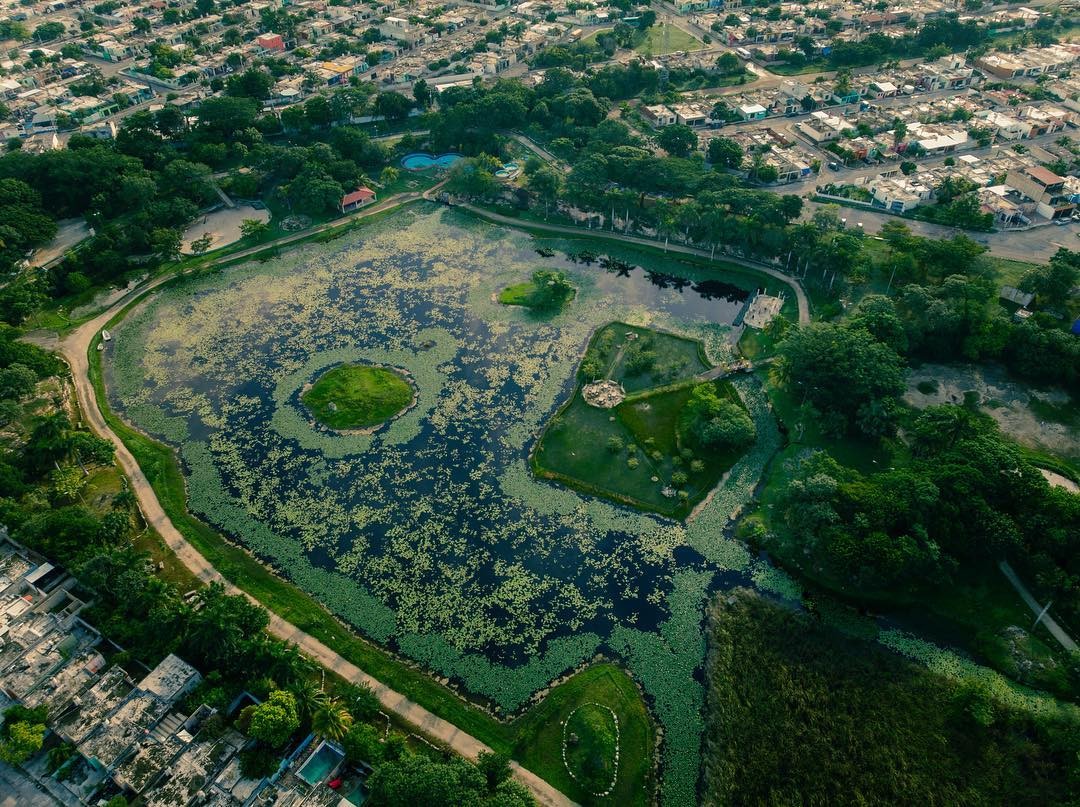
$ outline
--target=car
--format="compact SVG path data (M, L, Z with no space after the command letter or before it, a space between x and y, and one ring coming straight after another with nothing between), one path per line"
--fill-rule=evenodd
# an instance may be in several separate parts
M1060 226L1068 226L1071 222L1071 218L1062 218L1054 220L1055 225Z
M842 167L840 163L835 161L828 162L828 166L831 170L835 171L839 171Z

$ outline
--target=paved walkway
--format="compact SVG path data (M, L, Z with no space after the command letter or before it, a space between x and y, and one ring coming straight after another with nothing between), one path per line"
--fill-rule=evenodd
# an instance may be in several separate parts
M1041 615L1044 609L1029 591L1007 561L1002 560L999 565L1002 572L1036 616ZM1065 649L1071 652L1079 649L1077 644L1048 613L1042 616L1041 621Z
M185 566L204 583L219 582L231 593L248 595L224 578L180 533L163 510L155 492L131 453L104 420L89 375L88 352L93 339L111 318L134 299L172 279L172 275L157 278L116 303L103 313L79 327L62 340L38 337L31 341L62 354L70 367L83 417L91 428L114 445L117 460L128 478L147 523L153 527ZM386 710L393 712L425 734L445 744L462 757L475 760L481 752L491 750L485 744L375 679L316 639L270 611L269 632L278 638L296 644L299 650L323 666L349 681L370 686ZM528 787L540 805L564 807L575 804L542 779L516 763L512 763L515 778ZM230 260L298 239L292 237L231 254L222 260ZM371 206L364 211L365 215L418 198L420 194L406 194L379 207ZM314 231L330 229L325 225Z
M114 445L118 462L128 478L147 523L153 527L185 566L204 583L219 582L231 593L248 595L224 578L179 532L164 511L153 489L133 456L104 420L89 375L88 351L94 338L116 314L132 301L171 280L176 275L163 275L138 288L93 319L78 327L62 339L36 336L31 341L62 354L69 364L82 413L91 428ZM313 637L271 612L269 631L280 639L292 642L306 655L347 680L370 686L385 708L466 758L475 759L479 753L490 749L483 743L378 681ZM514 777L527 786L541 805L574 805L566 796L537 776L513 762ZM603 237L656 248L655 242L639 237L583 230L565 226L528 222L529 228L581 237ZM270 249L286 245L342 224L338 221L223 256L219 262L230 262ZM725 261L749 267L789 284L796 293L800 322L809 322L809 306L803 289L791 278L773 269L742 260L724 257ZM364 209L356 218L368 216L415 200L434 196L437 186L424 193L401 194ZM522 222L467 205L460 205L481 217L513 227L522 227ZM669 245L669 251L708 257L707 251L680 245Z

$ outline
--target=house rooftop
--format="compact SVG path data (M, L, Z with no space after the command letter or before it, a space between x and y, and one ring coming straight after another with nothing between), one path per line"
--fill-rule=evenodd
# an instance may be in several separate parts
M195 668L174 654L169 654L145 677L138 684L139 689L157 696L172 703L200 682L201 676Z
M1047 186L1057 184L1064 182L1064 178L1041 166L1030 166L1025 169L1026 174L1040 183Z

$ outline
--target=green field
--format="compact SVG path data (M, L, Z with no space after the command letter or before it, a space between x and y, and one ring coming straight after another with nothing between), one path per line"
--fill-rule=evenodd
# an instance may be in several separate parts
M545 779L579 804L644 805L652 803L651 794L654 786L652 766L653 732L651 721L634 682L614 665L604 663L592 667L578 674L552 692L544 701L513 724L518 734L513 755L528 769L543 773ZM570 776L560 754L563 735L563 723L577 707L591 703L609 707L617 716L619 724L619 753L616 783L612 794L602 799L593 797Z
M538 270L529 281L507 287L500 292L497 299L501 304L524 307L532 310L537 313L555 313L575 296L576 290L567 282L564 273L542 270Z
M643 41L636 45L634 50L639 53L657 55L664 55L679 51L691 51L703 48L702 42L683 29L666 23L659 23L646 31Z
M722 453L695 453L679 442L678 418L695 385L691 379L708 369L700 343L679 336L614 322L593 334L578 376L583 383L602 377L619 382L629 395L614 409L597 408L583 401L580 382L571 399L548 424L534 452L533 469L538 476L559 481L581 491L610 498L618 502L682 518L706 495L739 456ZM657 357L650 370L634 372L634 352L645 348ZM742 405L730 384L714 380L718 393ZM686 496L664 495L668 488L685 490ZM677 484L678 474L686 475L686 481Z
M389 368L347 364L333 368L321 375L301 397L305 405L318 421L334 429L361 429L381 424L407 407L414 398L413 388L399 371Z
M592 793L604 793L616 777L616 762L618 750L618 728L615 717L605 708L595 703L586 703L578 707L567 720L564 728L565 760L566 767L583 788Z

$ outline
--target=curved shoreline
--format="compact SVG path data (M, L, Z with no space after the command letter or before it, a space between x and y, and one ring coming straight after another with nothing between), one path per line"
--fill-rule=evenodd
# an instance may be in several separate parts
M116 446L118 461L129 478L147 518L182 562L203 582L219 581L231 592L243 594L254 601L258 599L229 582L178 530L164 510L155 491L127 446L110 427L102 408L108 404L100 400L91 375L93 357L100 329L123 317L151 291L188 274L183 272L158 277L127 295L98 316L76 328L63 339L37 339L38 343L62 353L71 368L80 405L92 428ZM297 644L299 649L327 668L350 680L366 683L373 688L385 707L467 758L474 758L489 746L386 686L312 636L270 610L270 630L274 635ZM513 763L516 777L529 787L541 804L573 804L564 795L534 774ZM205 265L211 267L238 262L280 245L304 240L313 233L303 234L224 256ZM655 244L644 239L617 237L613 239L655 248ZM774 274L763 267L746 264L751 270ZM508 226L529 231L521 223L509 221ZM783 276L786 282L799 289L797 281ZM415 200L401 198L398 204ZM800 319L805 312L800 304ZM367 214L382 212L368 209Z

